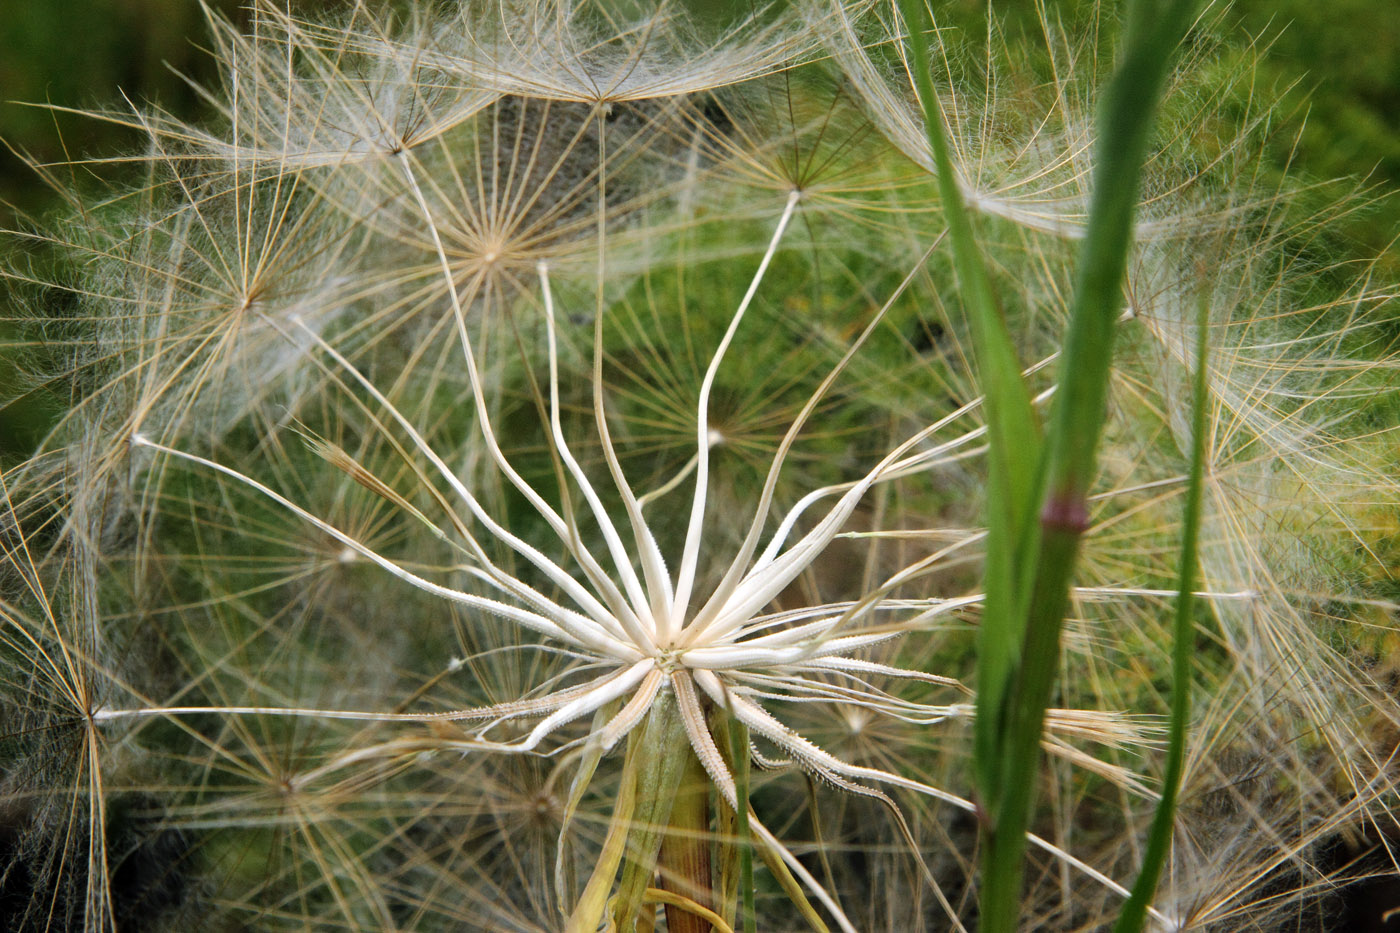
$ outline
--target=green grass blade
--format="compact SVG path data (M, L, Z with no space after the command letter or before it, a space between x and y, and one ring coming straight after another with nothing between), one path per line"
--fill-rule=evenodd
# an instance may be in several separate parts
M1114 928L1114 933L1139 933L1142 929L1170 847L1180 783L1184 766L1187 723L1190 714L1191 666L1194 644L1192 619L1205 454L1205 440L1209 385L1207 371L1209 303L1202 295L1198 314L1192 412L1192 442L1174 623L1172 661L1172 687L1167 756L1160 799L1156 809L1140 871L1129 898Z
M1030 511L1037 484L1041 430L1021 373L1022 368L978 246L947 145L941 109L932 84L926 28L931 25L924 0L901 0L915 85L923 110L961 295L968 317L989 440L989 477L987 493L988 542L984 572L987 597L978 636L978 712L975 728L977 788L985 803L997 794L1001 758L996 749L1002 731L997 714L1018 659L1024 614L1016 552L1030 530Z
M1173 53L1190 23L1195 0L1138 0L1129 7L1119 64L1105 90L1097 120L1098 134L1089 221L1079 260L1074 297L1045 451L1045 491L1042 499L1039 542L1034 563L1020 665L996 724L1001 737L1000 786L984 825L982 923L983 933L1009 933L1017 928L1024 852L1038 764L1044 712L1050 700L1058 670L1060 637L1080 539L1087 525L1087 494L1094 474L1096 450L1104 418L1114 336L1122 302L1121 286L1131 245L1142 163L1146 157L1155 113Z
M1007 490L1014 496L1028 499L1033 492L1039 427L1022 374L1022 367L998 302L959 187L957 170L952 162L944 128L941 107L932 84L927 33L927 10L922 0L901 0L917 92L923 110L936 170L936 177L953 253L959 288L969 318L991 445L999 452Z
M1104 417L1108 377L1116 325L1122 309L1121 287L1131 246L1141 170L1146 158L1157 104L1168 73L1171 55L1189 26L1196 0L1138 0L1130 4L1123 42L1123 57L1105 91L1097 122L1099 128L1089 221L1078 265L1076 286L1047 443L1048 469L1047 514L1081 522L1082 504L1093 476L1097 444Z
M740 910L744 933L756 933L756 921L752 838L748 813L750 756L748 727L736 719L730 719L728 732L731 746L731 769L735 780L736 796L736 830L740 875L739 884L741 901Z

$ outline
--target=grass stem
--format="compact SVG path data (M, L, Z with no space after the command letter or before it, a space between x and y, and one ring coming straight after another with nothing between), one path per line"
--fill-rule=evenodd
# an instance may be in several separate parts
M1207 360L1209 349L1209 303L1204 295L1200 296L1196 330L1190 462L1180 558L1179 585L1175 606L1172 659L1172 687L1166 763L1162 780L1161 796L1155 811L1140 871L1129 898L1116 922L1113 933L1140 933L1172 841L1176 805L1184 766L1187 724L1190 714L1192 659L1194 651L1193 625L1194 595L1204 468L1209 386Z
M901 0L916 86L922 105L961 289L977 353L989 437L988 538L985 574L987 596L978 645L978 701L974 772L983 822L982 931L1008 933L1018 925L1020 889L1044 720L1058 674L1060 640L1080 541L1088 525L1088 493L1095 471L1096 448L1105 418L1109 370L1127 260L1132 246L1140 176L1170 59L1190 22L1193 0L1137 0L1129 5L1119 65L1105 89L1097 118L1098 136L1089 220L1080 256L1055 401L1044 447L1016 357L967 217L930 77L926 7L918 0ZM1031 521L1029 503L1040 502L1038 523Z

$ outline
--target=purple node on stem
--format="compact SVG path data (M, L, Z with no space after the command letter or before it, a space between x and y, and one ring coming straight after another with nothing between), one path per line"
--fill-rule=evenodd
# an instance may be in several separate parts
M1071 493L1060 493L1049 496L1043 508L1040 519L1042 528L1072 533L1076 535L1082 534L1087 528L1089 523L1086 501L1082 495Z

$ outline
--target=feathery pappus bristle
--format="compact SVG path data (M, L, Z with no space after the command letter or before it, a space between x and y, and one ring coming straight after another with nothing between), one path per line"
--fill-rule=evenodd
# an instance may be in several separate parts
M34 454L5 467L0 521L1 911L15 929L518 930L977 929L979 804L970 777L990 462L986 411L897 3L833 0L751 10L722 25L672 3L471 0L311 15L259 0L242 28L208 14L220 79L200 88L213 116L196 124L149 106L90 114L144 134L144 151L72 164L113 179L109 191L48 227L16 231L4 269L16 349L64 407ZM1214 54L1238 41L1208 12L1170 87L1133 237L1101 452L1044 735L1022 916L1025 929L1106 930L1127 896L1160 787L1198 321L1209 329L1208 398L1190 737L1171 859L1149 915L1156 930L1323 929L1350 887L1392 869L1397 784L1395 517L1400 507L1400 305L1370 267L1326 264L1314 239L1331 216L1306 212L1254 170L1274 115L1240 75L1207 74ZM1044 17L1037 45L989 23L979 44L939 29L935 83L957 170L1038 418L1051 409L1093 168L1093 112L1113 29L1096 5L1083 23Z

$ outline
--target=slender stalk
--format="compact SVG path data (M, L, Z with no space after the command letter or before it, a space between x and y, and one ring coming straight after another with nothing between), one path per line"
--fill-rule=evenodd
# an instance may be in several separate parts
M1191 666L1194 645L1193 630L1194 593L1204 468L1209 385L1207 369L1209 309L1208 299L1202 294L1197 315L1192 416L1191 458L1184 517L1173 634L1171 703L1167 755L1160 798L1154 816L1138 878L1114 928L1114 933L1140 933L1171 845L1177 800L1184 766L1187 723L1190 714Z
M662 841L658 863L661 890L679 896L679 900L664 901L669 933L711 933L712 925L704 913L693 908L709 911L714 905L711 877L711 845L709 833L710 809L710 782L707 774L688 744L684 743L672 753L685 759L680 780L673 799L668 830Z
M690 755L688 742L674 696L670 691L662 691L653 703L643 727L628 741L637 743L637 803L629 836L627 857L611 903L613 925L623 933L629 933L636 928L646 892L655 873L660 848L671 820L673 805Z
M616 874L625 852L637 795L637 759L639 743L629 739L622 772L622 777L605 841L589 880L565 926L565 933L596 933L605 912Z
M672 917L679 915L690 917L692 922L701 922L706 930L712 929L717 933L735 933L732 927L718 914L707 907L674 892L650 887L645 894L645 901L660 903L666 906L668 921L668 932L682 929Z
M927 39L928 9L924 0L900 0L908 33L912 75L923 110L960 291L970 325L987 426L989 469L987 490L988 532L985 561L986 599L978 638L978 713L975 726L975 783L984 807L995 810L1002 762L998 749L1001 731L997 713L1018 661L1024 613L1018 599L1016 552L1026 542L1042 432L1022 376L1022 370L971 225L947 143L940 104L932 83Z
M754 899L753 846L748 810L750 757L748 728L736 719L730 718L728 731L731 747L731 769L734 776L737 804L735 811L739 873L740 909L744 933L756 933L756 917Z
M1002 740L1000 762L1001 785L989 820L983 825L983 933L1009 933L1017 927L1023 860L1045 709L1049 704L1059 666L1059 644L1079 542L1088 524L1088 489L1094 475L1097 445L1105 416L1107 387L1116 323L1120 315L1122 282L1131 245L1141 169L1146 156L1155 113L1172 54L1190 22L1195 0L1136 0L1129 6L1121 60L1104 93L1097 120L1098 134L1089 221L1079 261L1075 293L1046 447L1039 544L1033 565L1021 662L998 718Z

